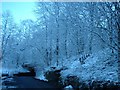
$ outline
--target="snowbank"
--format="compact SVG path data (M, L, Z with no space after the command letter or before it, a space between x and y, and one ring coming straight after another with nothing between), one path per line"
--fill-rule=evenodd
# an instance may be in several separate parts
M39 74L41 75L34 77L37 79L43 80L44 81L48 81L44 75L45 74Z
M79 60L77 58L79 57L76 57L76 60L75 57L73 61L73 58L69 60L66 61L68 61L65 65L68 69L61 71L61 77L64 83L64 79L65 80L67 76L75 76L79 77L80 82L83 81L90 81L95 80L106 81L110 80L111 81L116 81L117 83L118 79L118 68L117 61L113 55L112 57L112 50L108 48L107 48L103 50L101 50L98 52L92 54L87 58L84 60L85 64L81 64Z
M70 85L68 86L67 86L63 89L66 90L74 90L72 86Z
M21 67L17 67L19 68L4 68L0 69L0 73L1 75L4 74L8 74L9 76L13 76L11 75L16 74L20 72L29 72L29 71Z
M63 85L65 81L68 76L76 76L79 80L77 81L82 82L86 82L87 84L87 81L109 81L118 82L118 63L117 58L111 53L113 53L111 49L107 48L102 50L101 50L92 54L88 55L88 57L84 59L84 63L81 63L80 61L80 57L81 59L82 55L76 56L70 57L72 58L65 59L61 59L63 63L58 65L57 67L56 64L52 64L51 66L47 67L44 66L44 69L40 67L36 67L36 78L42 80L47 81L46 77L44 76L46 72L50 71L59 70L61 69L60 74L62 75L60 76L63 83Z

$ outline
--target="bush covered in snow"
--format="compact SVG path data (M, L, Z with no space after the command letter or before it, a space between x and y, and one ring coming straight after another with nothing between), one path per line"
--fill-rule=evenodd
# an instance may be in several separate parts
M62 66L61 64L55 67L53 71L56 70L60 70L61 68L65 68L61 70L60 73L61 77L60 75L63 85L63 86L72 85L74 87L82 87L80 86L84 81L85 85L84 86L94 81L101 83L98 81L105 82L118 82L118 69L116 57L113 57L112 54L112 50L108 48L107 48L103 50L101 50L90 55L84 60L84 64L79 61L79 57L81 56L75 56L68 59L65 59L63 60L64 62ZM52 71L51 67L47 68L46 72Z

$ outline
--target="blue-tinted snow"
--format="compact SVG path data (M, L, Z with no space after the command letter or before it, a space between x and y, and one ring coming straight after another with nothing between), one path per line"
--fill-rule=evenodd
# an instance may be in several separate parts
M75 61L69 60L70 63L68 63L70 64L65 66L69 69L65 70L64 69L61 73L63 80L64 82L64 80L68 75L72 75L76 76L80 78L80 80L86 81L91 80L100 80L104 81L104 80L108 81L106 80L114 81L118 81L118 76L117 61L114 57L111 56L112 52L111 49L107 48L103 50L100 50L100 51L93 54L85 60L85 64L80 64L80 62L79 61ZM113 58L112 60L108 58ZM71 61L73 62L70 62Z
M86 81L87 82L89 80L99 80L106 81L104 80L108 81L106 80L114 81L118 81L118 74L117 59L116 61L115 57L111 56L112 54L112 50L108 48L106 48L104 49L99 51L92 54L86 59L85 60L85 64L81 64L78 58L81 56L75 56L68 59L63 59L64 64L63 65L59 64L59 66L56 66L56 64L51 65L56 67L56 69L65 68L65 70L62 70L61 73L61 77L64 83L65 78L68 76L72 75L73 76L77 76L81 82L82 79L82 81ZM38 74L38 77L37 78L44 80L46 80L44 76L44 72L49 71L47 70L51 70L50 65L49 67L45 67L47 68L43 71L43 73ZM112 60L110 59L108 58L112 58Z

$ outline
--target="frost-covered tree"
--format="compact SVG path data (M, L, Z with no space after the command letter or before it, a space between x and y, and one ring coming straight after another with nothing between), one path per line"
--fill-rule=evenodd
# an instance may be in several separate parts
M18 62L18 58L17 55L18 57L17 53L19 52L16 51L18 43L16 42L17 40L17 36L16 35L17 31L15 30L17 30L17 26L14 22L13 18L10 12L8 11L7 11L3 13L2 18L2 59L1 57L2 61L4 67L5 64L6 68L8 66L11 68L15 66L16 66L16 65Z
M83 59L85 59L91 54L96 53L100 50L105 50L103 49L110 47L113 51L113 55L115 55L115 51L116 53L118 47L118 43L117 38L118 38L116 25L118 19L114 19L118 17L114 15L119 12L113 8L118 8L116 4L114 3L85 3L72 2L66 3L60 2L62 3L54 2L36 2L36 8L35 12L36 14L37 20L38 21L34 22L30 20L26 20L22 21L20 26L19 29L21 32L21 38L23 38L20 44L18 44L22 47L19 47L21 53L25 53L20 57L24 57L23 62L38 64L38 66L42 65L47 66L61 65L65 62L61 61L65 58L69 59L70 58L74 56L83 56ZM115 23L114 21L116 21L116 24Z

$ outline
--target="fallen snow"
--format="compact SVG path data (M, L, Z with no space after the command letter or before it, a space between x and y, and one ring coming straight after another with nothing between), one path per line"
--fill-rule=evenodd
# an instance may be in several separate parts
M65 64L65 65L68 69L61 71L61 78L63 79L63 83L66 77L72 75L70 76L75 76L79 77L80 82L81 81L95 80L108 81L106 80L114 81L118 81L118 70L117 61L112 55L111 57L112 53L111 49L107 48L106 49L98 51L98 52L91 54L86 60L85 58L85 62L84 60L85 64L81 64L79 60L77 58L79 57L76 57L76 60L74 57L74 60L68 60L66 61L70 61Z
M45 78L44 74L39 74L41 75L34 77L37 79L39 79L45 81L49 81Z
M72 86L73 85L69 85L69 86L64 87L64 90L74 90Z
M47 80L44 75L45 73L46 72L50 70L51 72L52 68L50 67L56 67L55 70L63 68L65 70L60 71L62 80L64 83L64 79L65 80L67 76L77 76L79 78L80 82L83 81L87 82L88 81L98 80L103 81L108 81L106 80L114 81L118 81L118 67L117 63L118 63L114 56L112 56L112 50L108 48L106 48L104 49L99 51L92 54L84 60L84 64L80 63L79 58L83 56L82 55L74 56L70 58L67 59L63 58L60 60L64 63L61 64L60 62L58 66L56 66L56 63L55 63L48 67L42 66L43 67L37 66L36 67L36 78L42 80L47 81Z
M9 76L13 76L11 75L16 74L20 72L29 72L29 71L21 67L17 67L19 68L4 68L0 69L0 75L4 74L8 74Z

